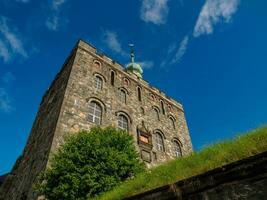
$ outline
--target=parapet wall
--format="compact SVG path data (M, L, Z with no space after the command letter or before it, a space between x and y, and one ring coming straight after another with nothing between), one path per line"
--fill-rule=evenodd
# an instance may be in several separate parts
M124 199L127 200L158 200L156 199L165 200L201 200L199 199L208 200L267 200L267 152L265 152L260 154L238 161L193 177L168 185L134 196Z

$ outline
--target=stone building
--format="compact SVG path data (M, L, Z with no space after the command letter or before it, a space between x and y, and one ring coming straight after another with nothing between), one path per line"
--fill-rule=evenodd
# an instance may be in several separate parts
M63 135L77 132L80 130L87 130L96 125L105 126L113 126L127 131L134 136L136 148L140 153L141 158L146 162L149 167L173 158L186 155L192 152L192 146L186 122L182 105L174 100L168 97L159 90L151 86L142 79L142 69L140 65L134 62L134 55L132 51L131 56L132 60L125 68L103 54L98 54L95 48L88 44L79 40L75 47L45 94L41 103L23 154L17 160L11 172L6 178L0 190L0 199L9 200L31 200L36 199L32 186L35 181L38 174L46 168L49 157L63 142Z

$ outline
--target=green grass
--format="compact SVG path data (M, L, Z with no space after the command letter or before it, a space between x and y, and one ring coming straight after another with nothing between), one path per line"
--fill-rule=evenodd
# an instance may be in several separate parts
M187 157L174 160L145 172L138 175L133 179L123 183L111 191L106 193L96 200L117 200L153 189L167 184L171 184L183 179L200 174L213 169L238 160L263 152L267 150L267 126L266 126L243 135L240 135L231 140L226 141L211 145L205 148L201 151L193 154Z

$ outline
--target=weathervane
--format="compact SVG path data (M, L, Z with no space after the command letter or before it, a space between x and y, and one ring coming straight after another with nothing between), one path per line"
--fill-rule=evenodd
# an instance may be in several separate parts
M134 51L134 44L129 44L129 46L131 50L130 57L131 55L131 62L134 63L134 56L135 58Z

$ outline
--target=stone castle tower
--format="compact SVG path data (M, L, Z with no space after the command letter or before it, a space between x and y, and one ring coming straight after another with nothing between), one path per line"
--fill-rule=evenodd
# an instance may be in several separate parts
M142 79L142 69L140 65L134 62L134 56L133 51L131 54L132 62L127 65L126 69L108 57L97 53L95 48L88 44L80 40L75 47L45 94L41 103L23 154L19 157L14 166L11 173L6 178L0 190L0 200L37 200L32 188L38 174L46 168L50 156L63 142L63 135L77 132L80 130L87 130L96 125L105 126L113 126L127 131L134 136L136 148L140 153L141 158L146 162L149 167L173 158L186 155L192 152L192 146L186 122L182 105L174 100L169 98L163 93L150 85Z

